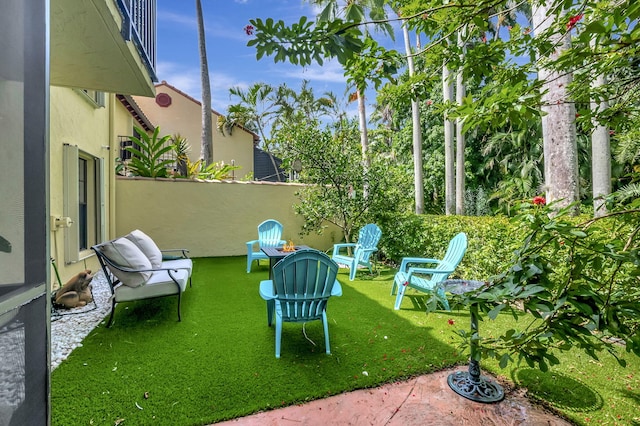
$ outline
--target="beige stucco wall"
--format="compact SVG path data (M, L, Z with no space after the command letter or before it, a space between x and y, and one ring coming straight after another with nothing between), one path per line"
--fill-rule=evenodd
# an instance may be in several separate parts
M190 159L195 162L199 158L200 152L201 131L202 127L201 104L192 98L164 84L158 84L156 88L156 94L165 93L171 97L171 105L163 108L157 104L155 98L141 97L134 97L135 101L154 126L160 127L160 135L166 135L179 134L187 139L191 147ZM213 138L213 156L214 162L224 161L225 164L233 164L242 167L234 173L237 180L242 178L253 172L253 135L245 130L237 127L230 135L223 135L216 127L218 115L212 112Z
M49 189L50 215L61 217L64 212L63 171L63 144L77 145L80 150L103 159L106 173L105 186L105 209L107 213L107 236L114 236L113 214L115 211L113 203L115 196L113 190L115 159L118 155L118 134L130 134L133 124L131 116L112 94L105 94L105 106L99 108L87 101L83 95L71 89L52 86L50 90L50 185ZM81 253L79 263L66 264L64 258L64 244L69 232L65 227L50 231L50 245L51 257L55 259L60 277L63 283L77 273L87 268L95 271L100 267L92 252L88 250ZM53 286L58 281L52 269L51 278Z
M257 225L267 219L275 219L282 223L284 229L283 238L324 251L329 249L344 237L338 227L331 226L321 235L314 234L303 236L299 235L303 221L294 211L292 206L298 201L294 194L299 188L298 184L242 182L202 182L166 179L130 178L116 178L116 197L117 235L124 235L135 229L140 229L154 239L160 248L188 248L192 257L215 256L233 256L246 255L246 242L257 238Z

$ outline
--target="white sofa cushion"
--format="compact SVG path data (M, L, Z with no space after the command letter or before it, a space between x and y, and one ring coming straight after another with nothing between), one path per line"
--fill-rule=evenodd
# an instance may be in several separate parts
M117 265L133 269L153 269L149 259L133 242L128 239L123 237L103 244L100 248L104 255ZM138 272L125 272L115 268L109 268L112 273L125 285L129 287L138 287L144 284L152 275L152 271Z
M176 294L185 290L189 275L187 270L183 270L171 271L171 275L178 281L179 287L171 278L168 271L164 270L154 271L152 275L143 287L133 288L125 286L118 286L115 290L115 302L124 302L171 295Z
M188 271L188 276L191 276L193 266L191 258L181 258L183 259L167 260L162 262L162 268L174 268L179 270L183 269Z
M126 238L134 243L146 256L150 260L152 268L155 269L162 267L162 255L161 251L155 243L150 237L140 230L136 229L124 237Z

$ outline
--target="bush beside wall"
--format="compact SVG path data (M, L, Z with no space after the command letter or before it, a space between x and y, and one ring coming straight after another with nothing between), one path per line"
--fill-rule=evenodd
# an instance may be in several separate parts
M400 216L391 216L379 218L378 223L383 232L379 247L382 255L390 264L398 265L403 257L418 257L441 258L444 254L451 238L460 232L466 232L468 239L468 248L464 258L452 278L459 278L484 280L503 271L510 266L514 251L521 245L524 233L520 231L518 225L501 216L456 216L407 214Z

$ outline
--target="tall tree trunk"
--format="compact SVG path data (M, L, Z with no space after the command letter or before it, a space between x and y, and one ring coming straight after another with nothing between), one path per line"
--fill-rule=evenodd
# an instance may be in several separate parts
M363 195L366 199L368 195L368 186L366 182L366 177L370 168L367 125L365 102L364 94L357 88L358 113L361 138L362 162L365 175L365 180L363 188Z
M445 214L450 215L454 213L455 209L455 181L454 146L453 141L454 125L453 121L449 120L445 112L444 120L445 166ZM443 102L452 102L453 98L453 89L451 79L451 73L445 60L442 72L443 96Z
M456 122L456 215L465 215L465 207L464 203L465 199L465 137L463 131L463 119L457 117ZM466 93L463 77L462 65L456 75L456 103L461 106ZM460 56L462 64L464 60L464 37L466 36L461 29L458 33L458 45L462 52Z
M579 180L574 103L569 98L568 87L572 80L572 73L560 73L547 69L542 62L538 70L538 79L542 81L542 122L546 197L548 202L559 200L557 206L561 208L579 200ZM549 1L547 4L533 5L532 21L537 34L543 34L552 24L553 6ZM552 61L569 48L570 40L570 33L563 34L557 33L553 34L547 39L556 48L544 56ZM580 212L577 204L572 213L576 214Z
M605 215L607 211L605 203L605 197L611 193L611 158L609 128L598 123L594 123L594 129L591 137L592 143L592 184L594 216L599 217ZM592 112L602 111L608 108L608 103L605 101L599 102L591 101L591 108ZM606 77L602 75L596 77L591 86L596 89L606 84Z
M414 186L415 214L424 214L424 199L423 176L422 151L422 136L419 105L417 98L413 98L411 102L412 110L412 126L413 148L414 172ZM409 73L410 78L415 74L412 52L410 46L409 33L405 21L402 26Z
M200 158L205 163L210 165L213 161L212 132L212 118L211 95L207 56L206 50L204 22L201 3L201 0L196 0L196 7L198 31L198 39L200 58L201 71L202 101L202 118L201 149Z

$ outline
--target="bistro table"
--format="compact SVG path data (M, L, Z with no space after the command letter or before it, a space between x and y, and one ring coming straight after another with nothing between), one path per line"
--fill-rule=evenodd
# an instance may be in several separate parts
M460 395L468 399L479 402L489 403L501 401L504 397L504 391L502 387L493 380L481 374L479 361L480 357L478 345L478 307L476 303L473 303L469 306L471 323L470 356L468 371L459 371L449 375L447 381L451 389ZM479 289L487 283L481 281L456 279L454 280L445 280L442 284L444 291L454 294L461 295Z
M304 245L300 245L298 246L294 246L292 251L286 251L281 247L264 247L260 249L269 259L269 279L272 279L273 272L273 266L280 260L290 254L302 249L308 249L311 247Z

